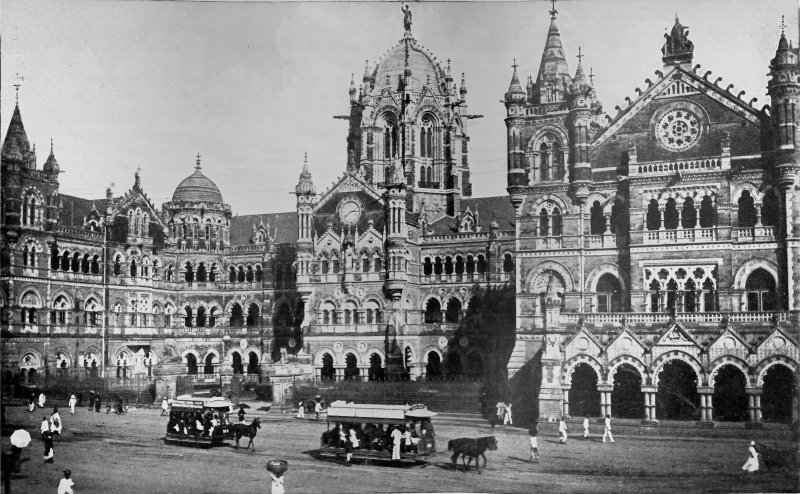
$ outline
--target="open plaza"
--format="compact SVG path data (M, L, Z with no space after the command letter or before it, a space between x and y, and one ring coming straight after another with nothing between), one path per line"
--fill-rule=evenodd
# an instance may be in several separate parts
M571 436L566 445L559 444L555 433L546 432L548 424L542 424L539 438L540 456L538 463L529 463L529 437L525 428L496 426L494 433L499 449L486 453L488 463L479 475L474 468L466 471L451 468L447 442L454 438L492 435L489 425L475 415L441 415L434 418L437 452L425 464L406 468L377 464L354 464L316 459L312 453L320 447L320 436L327 428L326 421L298 420L290 410L265 412L256 404L247 412L247 422L258 416L263 424L254 441L255 452L224 446L205 450L163 444L167 420L158 409L134 408L124 415L89 412L85 406L77 409L74 416L60 406L65 430L54 442L54 464L43 464L43 442L36 436L22 454L31 459L23 463L19 477L12 478L10 491L29 494L54 492L64 469L71 469L76 492L144 492L177 493L269 492L269 475L265 468L267 460L284 459L290 464L284 479L287 493L474 492L530 493L587 492L796 492L800 488L797 469L766 469L744 476L742 470L750 439L777 449L797 448L787 429L779 433L769 429L742 431L740 437L653 437L626 434L625 428L616 430L616 443L602 443L602 425L593 422L589 439L582 439L579 423L570 424ZM9 431L18 426L35 432L43 415L49 415L50 407L30 413L21 405L8 407L6 421L13 426L3 430L2 445L7 448Z

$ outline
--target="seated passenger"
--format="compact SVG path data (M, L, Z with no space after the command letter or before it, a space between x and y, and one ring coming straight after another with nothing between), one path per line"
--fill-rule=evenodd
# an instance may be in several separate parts
M352 444L352 448L356 449L360 447L360 442L358 438L357 437L355 428L351 427L349 431L349 440Z

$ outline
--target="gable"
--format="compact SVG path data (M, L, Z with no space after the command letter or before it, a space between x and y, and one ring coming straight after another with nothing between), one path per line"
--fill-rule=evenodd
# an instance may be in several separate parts
M330 225L334 233L354 228L360 232L366 231L370 226L381 232L384 226L384 202L382 197L373 187L362 180L358 176L351 174L346 174L333 187L324 193L314 207L314 228L318 236L322 235ZM346 202L355 202L358 206L357 220L345 223L338 209Z
M690 335L679 323L673 323L669 329L662 335L656 339L655 346L686 347L699 347L699 345L692 335Z
M723 141L729 142L730 157L761 155L761 123L764 115L736 95L692 73L677 67L643 91L636 100L616 117L605 130L596 136L592 144L592 164L595 172L607 172L608 178L615 178L617 174L628 174L629 146L635 146L635 157L629 159L638 163L683 160L721 156L723 152ZM688 146L670 146L669 140L671 126L663 127L658 124L671 124L667 118L675 115L673 110L683 110L696 122L697 138ZM657 134L660 128L663 135Z
M577 332L565 346L565 358L568 360L576 355L590 355L595 357L599 356L602 351L602 347L596 339L586 329L582 329Z
M615 337L607 347L607 352L610 361L620 355L631 355L641 358L647 350L636 335L632 333L626 328Z
M722 355L735 355L745 360L750 350L750 345L737 333L728 328L719 335L709 347L708 351L711 359L713 360Z
M758 345L757 352L760 357L775 354L780 354L792 356L796 356L798 353L798 347L796 342L782 330L779 328L775 328L773 332L769 334L765 340Z

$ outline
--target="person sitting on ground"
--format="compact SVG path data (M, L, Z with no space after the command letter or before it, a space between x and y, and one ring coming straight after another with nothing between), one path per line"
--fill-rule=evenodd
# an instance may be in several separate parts
M51 433L60 435L62 430L62 423L60 415L57 406L55 406L51 415L50 420L50 429Z

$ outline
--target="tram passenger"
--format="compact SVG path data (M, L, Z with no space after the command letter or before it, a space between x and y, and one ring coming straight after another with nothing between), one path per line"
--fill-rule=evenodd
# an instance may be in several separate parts
M352 444L352 447L357 450L360 446L360 442L357 436L357 433L355 428L351 423L351 427L349 430L349 439Z

